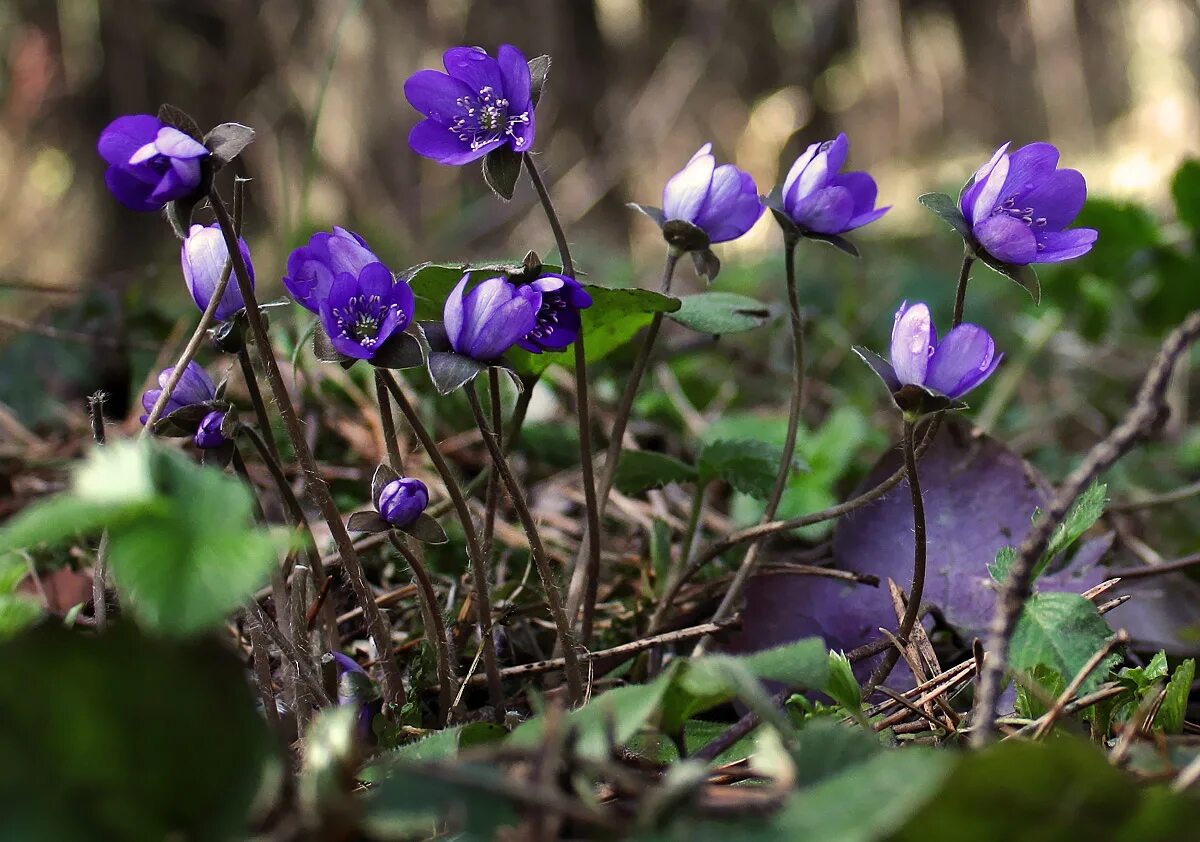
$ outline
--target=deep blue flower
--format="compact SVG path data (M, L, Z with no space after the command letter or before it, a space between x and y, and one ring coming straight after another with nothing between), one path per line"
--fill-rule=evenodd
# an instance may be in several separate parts
M201 420L193 439L196 446L202 449L211 449L220 447L230 441L220 432L226 416L226 412L222 410L216 410L209 413Z
M389 482L381 488L375 502L376 508L382 518L392 526L400 528L411 526L428 506L429 497L427 488L423 482L415 478L401 477Z
M991 256L1004 263L1018 265L1064 261L1088 253L1098 236L1098 231L1088 228L1065 230L1081 210L1086 198L1086 180L1077 170L1057 169L1059 150L1049 143L1033 143L1007 154L1008 144L1001 146L987 163L978 170L960 195L959 207L980 246Z
M537 318L544 294L562 289L562 282L558 277L545 276L534 283L515 286L502 276L485 280L463 295L470 275L464 275L444 304L444 325L451 347L459 354L485 363L497 360L507 351L527 337L538 325Z
M993 339L983 328L973 324L962 324L954 328L939 342L928 308L923 302L909 306L906 301L896 313L890 348L890 364L895 380L887 384L894 391L905 385L914 385L953 400L961 397L985 381L998 367L1003 355L996 353Z
M288 275L283 278L283 283L297 303L315 313L320 313L320 302L326 298L335 278L345 272L357 277L364 267L380 261L359 235L340 227L334 227L332 233L320 232L313 235L308 244L292 251L287 262Z
M731 164L716 166L710 143L706 143L693 156L683 170L668 180L663 192L662 211L666 221L681 220L701 229L713 244L735 239L746 233L761 216L763 209L754 180L750 175Z
M479 47L456 47L445 52L443 59L446 73L430 70L419 71L408 78L404 85L405 95L411 105L426 118L414 126L409 135L409 144L418 154L446 165L460 165L474 161L505 145L522 154L533 147L535 130L530 71L526 58L516 47L500 45L495 59Z
M105 175L106 184L117 200L133 211L147 212L158 210L168 202L188 196L197 190L202 178L201 161L210 154L202 144L178 129L167 125L150 114L121 116L109 124L101 133L97 147L99 154L109 165Z
M847 156L849 144L843 132L835 140L811 144L790 168L782 189L782 202L787 215L795 225L803 231L832 235L837 235L860 227L878 219L891 208L875 208L877 189L874 179L865 172L839 172Z
M319 301L319 311L323 328L337 351L354 359L371 359L383 344L394 334L404 331L412 319L415 301L413 291L407 282L395 280L390 270L381 262L366 264L358 273L342 272L335 277L325 297Z
M182 376L168 400L160 417L165 417L184 407L214 401L216 389L207 372L194 360L189 362ZM142 397L142 404L146 414L141 416L140 423L145 424L152 409L162 393L163 389L171 377L174 370L173 366L163 370L158 377L159 388L147 390Z
M532 353L564 350L578 338L582 325L580 311L592 306L592 298L578 281L564 275L553 273L545 273L533 282L542 292L541 305L536 314L536 327L516 343L522 348ZM553 288L542 282L546 280L560 282L560 286Z
M181 248L181 265L186 284L196 304L201 311L205 310L222 276L229 253L218 224L209 226L193 225ZM230 278L214 317L219 321L223 321L245 306L236 278ZM239 245L252 285L254 281L254 271L249 249L243 238L238 238Z

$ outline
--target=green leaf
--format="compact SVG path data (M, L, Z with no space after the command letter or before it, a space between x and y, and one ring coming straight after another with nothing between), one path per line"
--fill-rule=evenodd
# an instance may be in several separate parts
M810 720L796 737L795 760L796 786L806 787L843 773L855 766L877 755L883 749L878 736L862 728L843 725L828 717L821 717Z
M640 494L648 489L674 483L682 483L695 480L697 476L696 469L680 460L665 454L649 451L624 451L620 457L614 479L615 485L620 492L627 495Z
M746 296L725 292L715 291L681 296L679 309L669 316L675 321L700 333L720 335L747 331L759 327L771 317L771 310L767 305Z
M1030 719L1037 719L1049 710L1049 705L1060 696L1066 687L1067 679L1057 670L1045 665L1037 665L1022 675L1025 680L1017 682L1015 707L1018 716Z
M1039 665L1051 668L1070 681L1111 636L1112 631L1091 602L1076 593L1036 593L1026 604L1013 635L1010 647L1010 663L1013 669L1028 671ZM1107 660L1091 672L1080 689L1080 694L1089 693L1105 680L1111 667L1120 660L1114 652Z
M783 453L781 448L760 440L747 439L713 441L705 445L699 455L697 467L701 481L706 482L717 480L725 482L736 490L760 499L767 499L773 491Z
M74 633L53 622L0 645L0 674L21 678L0 683L0 803L7 839L107 839L138 840L247 838L252 835L248 816L277 745L255 707L242 666L227 647L215 639L184 643L141 637L132 626L119 624L99 636Z
M1154 722L1155 727L1160 727L1168 734L1178 734L1182 732L1191 686L1195 676L1196 667L1194 659L1186 659L1177 666L1167 686L1166 694Z
M1054 530L1046 550L1034 571L1035 578L1042 573L1056 556L1067 549L1092 526L1103 514L1107 498L1106 494L1107 486L1094 481L1082 495L1077 499L1064 520Z
M33 598L12 594L0 594L0 642L9 639L27 628L38 620L42 615L42 608Z
M860 711L862 703L861 689L848 658L841 652L829 651L828 656L828 679L822 690L838 704L850 711Z
M997 551L994 562L988 563L988 571L992 579L998 584L1002 584L1006 582L1013 564L1016 560L1016 549L1011 546L1004 546Z
M1171 189L1178 219L1191 230L1194 236L1200 234L1200 161L1190 159L1183 162L1172 178Z
M945 194L936 192L921 195L917 198L921 204L940 218L963 237L969 240L973 238L970 227L960 210L957 202L951 197Z

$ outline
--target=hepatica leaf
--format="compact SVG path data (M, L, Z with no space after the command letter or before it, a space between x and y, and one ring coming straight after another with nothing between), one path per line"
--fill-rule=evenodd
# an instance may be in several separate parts
M711 291L680 297L680 308L669 316L674 320L700 333L719 335L748 331L761 326L771 317L771 309L765 304L749 297L727 292Z
M727 483L736 490L760 499L768 498L772 492L782 457L782 448L761 440L748 439L715 440L706 445L700 453L697 466L701 480L705 482L719 480Z
M622 494L635 495L652 488L675 482L689 482L698 476L695 468L680 460L667 455L650 451L626 451L621 455L615 476L615 485Z
M1031 670L1039 665L1052 668L1069 681L1112 636L1112 631L1092 603L1078 594L1066 593L1040 593L1034 595L1026 604L1013 635L1010 647L1010 663L1014 670ZM1111 666L1120 660L1115 653L1091 672L1080 689L1081 695L1089 692L1105 680Z

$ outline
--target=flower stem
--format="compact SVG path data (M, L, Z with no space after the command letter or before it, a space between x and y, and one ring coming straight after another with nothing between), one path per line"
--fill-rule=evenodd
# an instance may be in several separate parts
M636 396L664 317L662 313L655 313L648 327L616 410L606 452L604 465L597 486L597 518L603 518L614 481L623 443L624 435ZM583 548L574 560L567 604L568 617L577 617L584 596L587 571L586 563L582 563ZM680 254L673 249L668 252L659 291L665 294L669 292L674 273ZM591 545L589 537L587 546Z
M403 462L399 450L396 429L386 383L383 374L379 369L375 369L374 377L382 431L389 465L396 473L403 473Z
M466 498L459 483L440 452L435 441L390 371L381 370L383 381L421 443L434 467L443 480L464 531L472 574L477 632L479 636L485 672L488 679L489 696L497 722L504 717L504 700L495 648L491 642L491 605L488 587L487 566Z
M209 199L227 247L235 276L245 305L249 324L260 362L304 476L305 489L323 517L337 546L344 569L364 612L364 617L382 669L384 700L391 705L403 705L406 699L401 672L393 656L388 624L377 604L355 549L328 486L321 475L304 433L303 425L292 403L272 349L265 322L260 311L250 276L239 246L233 223L215 186L210 190ZM219 301L220 296L215 292L213 298Z
M805 394L804 370L805 364L804 321L799 302L794 262L798 238L794 236L786 236L784 250L786 282L793 347L791 398L786 434L780 463L773 488L760 519L760 524L773 521L787 487L794 460L796 444ZM731 615L741 596L746 584L756 567L761 540L751 542L733 579L711 621L717 622ZM699 655L704 651L708 638L702 638L696 645L694 654Z
M961 325L964 317L965 301L970 271L975 259L969 248L964 247L964 255L957 283L952 322L952 328Z
M918 618L925 580L927 547L925 514L921 489L918 478L915 441L914 421L906 418L904 423L903 442L906 475L910 489L913 513L914 537L914 555L913 576L905 612L901 620L896 636L901 645L906 645ZM899 659L900 651L893 645L885 653L882 660L863 688L862 699L867 700L876 687L886 681Z
M586 575L582 607L581 643L586 646L591 639L598 588L600 557L600 527L601 507L598 501L592 449L590 401L584 331L582 326L574 344L574 369L576 393L576 406L579 434L581 477L584 490L586 522L585 533L581 542L581 558ZM529 152L524 154L526 168L540 200L557 245L563 265L563 272L567 277L575 278L575 271L567 239L547 188ZM573 623L578 608L567 612ZM500 430L494 421L493 428Z
M484 554L490 565L493 557L493 538L500 493L500 481L496 472L492 471L488 477L486 495L485 514L482 544ZM503 427L500 387L498 370L491 366L488 370L489 406L491 417L491 426L493 430L500 431ZM502 435L497 432L498 439Z
M262 396L248 351L243 344L239 349L237 355L249 397L268 452L276 462L280 462L280 456L271 431L271 422Z
M437 596L428 572L418 555L392 530L388 535L390 542L408 563L417 581L419 601L426 630L426 639L430 641L435 654L437 672L439 683L440 727L444 727L449 717L457 684L445 625L438 607Z
M565 661L565 673L571 705L583 703L583 683L575 645L571 637L571 627L564 609L560 592L547 558L537 527L522 490L507 462L496 436L487 423L478 395L473 385L469 385L465 390L478 426L491 456L494 468L501 477L528 539L532 558L542 583L555 625Z

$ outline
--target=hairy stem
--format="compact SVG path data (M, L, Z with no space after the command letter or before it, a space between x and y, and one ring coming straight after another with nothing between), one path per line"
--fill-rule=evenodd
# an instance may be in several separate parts
M337 547L347 576L363 609L365 621L377 653L383 676L383 693L387 704L403 705L406 699L401 672L393 656L390 632L387 622L377 604L343 520L326 482L320 473L304 433L303 425L292 403L270 343L266 325L255 297L253 283L237 242L237 233L215 185L210 192L209 199L230 255L234 275L245 303L247 316L259 360L304 476L305 489L325 521Z
M383 371L385 385L421 443L434 467L443 480L464 531L472 575L477 633L479 634L484 667L488 682L489 696L497 722L504 717L504 699L495 649L491 641L491 604L488 585L487 566L467 501L461 486L439 450L436 442L403 392L391 372Z
M439 686L440 726L444 726L448 720L457 684L446 628L438 604L436 592L428 572L420 558L394 530L387 535L393 546L407 561L417 581L418 598L426 631L426 638L434 649Z
M496 471L491 471L487 483L484 525L482 542L484 555L490 563L493 558L493 539L500 494L500 481ZM496 367L490 367L488 371L489 405L492 430L502 430L503 426L499 374Z
M964 316L966 294L970 272L975 259L969 248L964 247L964 255L957 282L952 321L952 328L962 324Z
M386 383L382 373L379 369L375 369L374 379L379 410L381 425L389 466L398 473L403 473L403 463L399 450L396 429Z
M563 606L561 595L532 514L528 506L524 493L509 466L495 435L488 425L478 396L473 385L467 385L466 394L482 436L491 456L494 468L500 476L528 539L532 558L542 583L566 664L565 673L571 705L579 705L583 699L583 682L570 624Z

